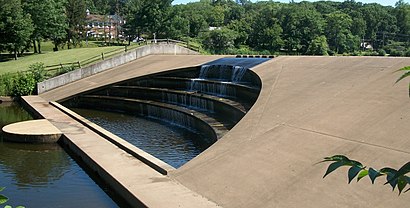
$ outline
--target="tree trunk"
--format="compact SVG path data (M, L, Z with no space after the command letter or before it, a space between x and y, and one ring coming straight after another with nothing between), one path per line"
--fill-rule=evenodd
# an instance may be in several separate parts
M34 53L38 53L36 45L36 43L35 39L33 39L33 43Z
M68 31L67 34L67 49L70 49L70 45L71 33L70 35L71 31Z
M58 51L58 47L57 40L55 40L54 45L55 46L54 49L55 52Z
M41 54L41 43L40 39L37 40L38 46L38 53Z
M14 59L17 60L18 59L17 54L17 50L18 49L14 48Z

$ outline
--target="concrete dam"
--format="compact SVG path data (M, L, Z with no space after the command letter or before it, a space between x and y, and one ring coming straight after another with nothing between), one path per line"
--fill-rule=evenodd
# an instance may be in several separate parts
M77 154L133 206L152 207L366 207L407 206L410 200L408 193L399 197L380 181L374 185L367 181L346 184L346 169L340 170L323 179L327 166L323 164L314 165L324 157L339 154L347 155L373 167L399 167L410 160L409 124L410 116L408 82L393 84L400 75L392 72L410 64L410 58L358 57L279 57L271 59L239 58L219 56L184 55L150 55L117 67L45 92L37 96L23 97L25 104L41 118L47 119L62 132L62 143ZM69 106L80 106L88 108L111 109L162 119L208 133L207 138L215 142L203 152L179 168L174 168L69 110Z

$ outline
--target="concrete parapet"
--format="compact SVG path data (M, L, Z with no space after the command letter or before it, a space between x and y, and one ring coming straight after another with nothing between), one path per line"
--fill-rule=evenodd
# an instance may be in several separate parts
M183 47L179 46L175 44L153 44L140 47L136 49L97 63L92 65L69 72L58 76L44 81L37 84L38 94L41 94L50 90L67 84L98 73L129 62L145 56L154 54L189 55L195 55L199 53Z

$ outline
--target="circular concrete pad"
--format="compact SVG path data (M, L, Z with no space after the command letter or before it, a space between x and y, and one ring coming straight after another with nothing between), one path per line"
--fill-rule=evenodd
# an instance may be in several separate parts
M62 132L58 129L46 119L41 119L39 120L33 120L16 123L4 126L2 130L5 136L5 140L14 142L29 143L53 143L58 141L62 134Z

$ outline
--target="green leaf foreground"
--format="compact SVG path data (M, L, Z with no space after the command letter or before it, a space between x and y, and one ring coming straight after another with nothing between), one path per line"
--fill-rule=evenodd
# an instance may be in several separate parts
M0 194L0 204L3 204L7 202L8 200L9 199L5 196Z
M410 161L404 165L398 170L388 167L383 168L379 170L372 168L371 167L367 168L357 161L349 159L349 158L343 155L335 155L330 157L326 157L319 163L328 162L333 162L328 167L323 177L324 178L331 173L340 167L345 166L350 166L348 173L348 183L350 184L352 180L357 176L357 183L364 177L368 176L373 184L377 178L382 176L386 176L386 181L384 185L389 184L392 188L393 192L397 186L400 196L404 189L404 193L410 190L410 188L405 190L406 186L410 184L410 177L405 174L410 173Z
M410 66L405 66L407 67L404 67L396 71L397 72L408 71L406 72L402 75L402 76L397 79L395 83L397 83L404 79L405 78L410 76ZM409 84L409 98L410 96L410 82Z

